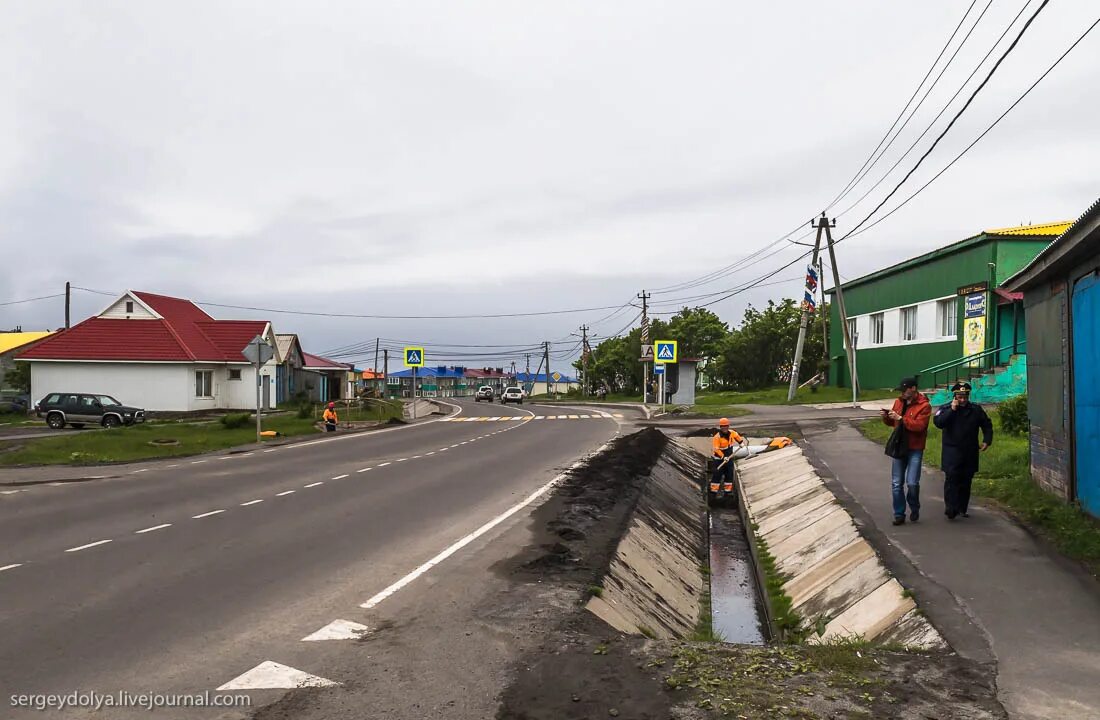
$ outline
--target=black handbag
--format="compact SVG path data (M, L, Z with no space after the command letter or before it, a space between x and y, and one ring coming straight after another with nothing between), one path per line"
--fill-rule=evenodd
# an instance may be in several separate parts
M903 420L899 420L895 426L893 431L887 441L885 447L885 454L890 457L896 459L903 459L908 456L909 452L904 424ZM903 405L902 413L903 417L906 409Z

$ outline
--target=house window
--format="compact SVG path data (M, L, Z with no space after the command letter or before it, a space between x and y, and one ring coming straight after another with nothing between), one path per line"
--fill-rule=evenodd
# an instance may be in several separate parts
M909 306L911 307L902 308L900 312L901 326L901 339L904 341L912 341L917 339L917 306Z
M940 337L954 337L957 333L957 308L958 304L956 298L952 298L945 300L937 301L937 314L939 325L939 333Z
M848 327L849 337L854 344L856 342L857 334L857 319L848 319Z
M195 371L196 387L196 397L203 398L208 398L213 396L212 390L213 382L213 371L207 370Z
M229 369L229 380L233 381L237 381L241 380L241 369Z
M870 316L871 332L871 344L876 345L881 345L884 341L884 313L877 313Z
M133 301L127 301L125 304L125 312L128 314L132 314L134 311L134 305Z

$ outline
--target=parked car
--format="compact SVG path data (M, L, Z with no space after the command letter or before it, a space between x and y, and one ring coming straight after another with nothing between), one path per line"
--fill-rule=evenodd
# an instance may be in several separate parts
M29 399L25 396L20 396L8 396L0 397L0 413L21 414L27 414L29 406Z
M59 430L67 425L80 429L87 424L97 424L109 428L145 422L145 410L124 405L111 396L101 394L81 393L52 393L34 406L37 417L44 418L49 427Z
M492 387L487 385L479 387L475 394L475 402L479 402L483 400L486 400L491 403L493 402L494 392Z
M524 399L524 391L519 386L513 386L505 389L501 396L501 404L506 404L512 402L519 404L522 404Z

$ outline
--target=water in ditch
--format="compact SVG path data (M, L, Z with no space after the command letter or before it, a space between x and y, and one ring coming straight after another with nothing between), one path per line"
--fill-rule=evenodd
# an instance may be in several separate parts
M724 510L715 508L709 512L712 622L714 630L725 642L741 644L765 644L767 637L761 611L756 579L748 544L740 516L735 510Z

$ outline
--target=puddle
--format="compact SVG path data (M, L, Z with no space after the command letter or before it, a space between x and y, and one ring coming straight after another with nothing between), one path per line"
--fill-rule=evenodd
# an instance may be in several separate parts
M727 643L763 645L767 641L760 611L755 576L749 549L739 514L735 511L714 509L709 513L712 620L713 628Z

